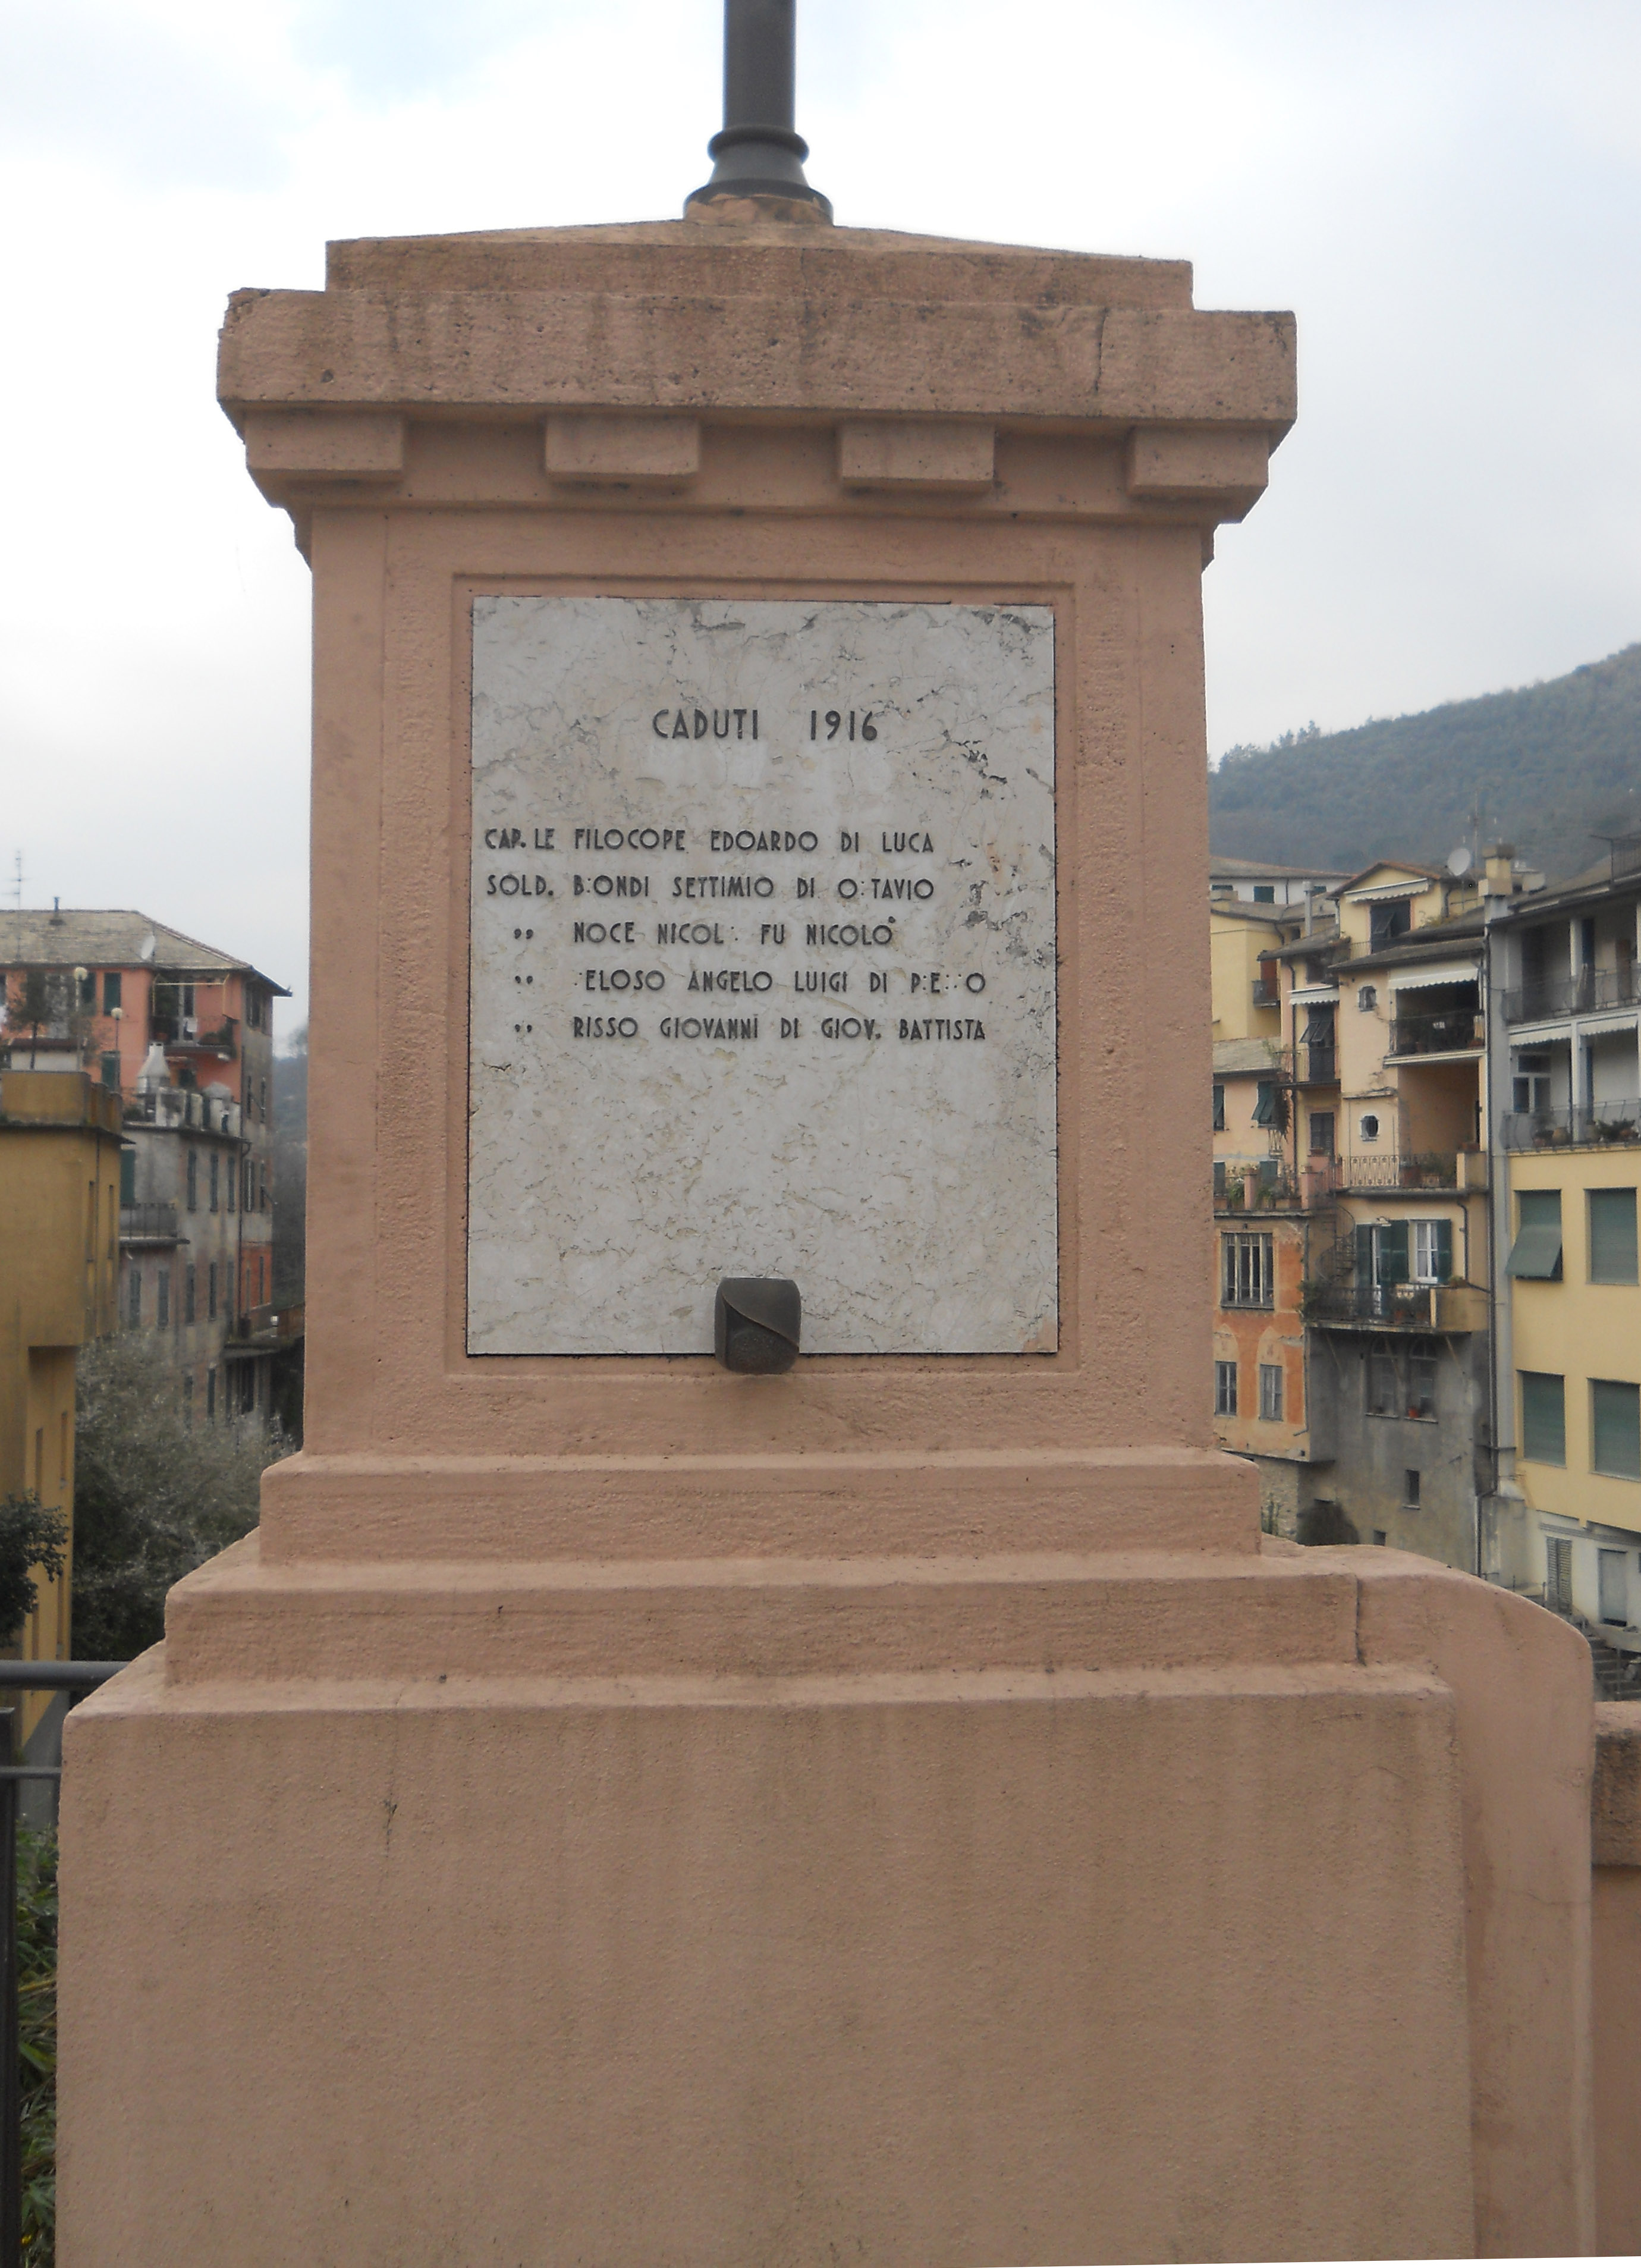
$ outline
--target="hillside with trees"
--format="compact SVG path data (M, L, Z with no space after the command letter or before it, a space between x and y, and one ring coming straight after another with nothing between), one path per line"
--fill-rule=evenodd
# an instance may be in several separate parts
M1379 856L1397 853L1435 864L1475 831L1485 841L1505 838L1556 880L1593 866L1603 850L1593 830L1641 829L1641 643L1555 680L1325 734L1311 725L1265 747L1233 747L1210 777L1211 838L1217 853L1356 872Z

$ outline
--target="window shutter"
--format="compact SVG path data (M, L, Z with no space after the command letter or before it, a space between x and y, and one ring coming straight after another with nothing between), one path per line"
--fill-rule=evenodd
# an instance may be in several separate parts
M1560 1374L1520 1373L1522 1410L1522 1452L1530 1460L1564 1466L1565 1460L1564 1380Z
M1365 1287L1372 1282L1372 1232L1370 1226L1359 1223L1355 1229L1356 1262L1355 1275L1358 1287Z
M1641 1480L1641 1388L1632 1383L1592 1380L1593 1466L1599 1472Z
M1383 1284L1400 1284L1409 1281L1409 1229L1406 1221L1381 1226L1378 1231L1378 1280Z
M1453 1224L1450 1219L1442 1219L1432 1223L1433 1262L1435 1277L1439 1282L1449 1280L1453 1275Z
M1589 1194L1590 1281L1635 1284L1637 1278L1637 1201L1634 1189L1592 1190Z

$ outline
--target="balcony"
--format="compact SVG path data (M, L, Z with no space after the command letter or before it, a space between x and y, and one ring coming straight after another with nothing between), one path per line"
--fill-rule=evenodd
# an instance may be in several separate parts
M1280 1005L1280 989L1278 982L1261 979L1254 982L1252 987L1252 1005L1255 1009L1276 1008Z
M1586 1106L1508 1114L1500 1122L1504 1149L1513 1152L1633 1145L1641 1140L1641 1099L1630 1098Z
M1333 1086L1337 1084L1337 1050L1334 1045L1304 1042L1294 1050L1296 1076L1300 1085Z
M1551 1020L1592 1012L1641 1004L1641 967L1633 965L1613 968L1587 968L1572 976L1539 982L1503 993L1503 1014L1507 1024Z
M303 1336L305 1326L305 1307L299 1303L280 1306L269 1303L246 1309L232 1320L227 1335L230 1351L235 1348L252 1352L274 1351Z
M1435 1189L1455 1190L1463 1186L1480 1186L1460 1177L1459 1152L1356 1153L1343 1162L1341 1186L1349 1190L1402 1189Z
M175 1202L152 1202L121 1206L120 1215L120 1241L122 1246L174 1245L182 1240Z
M213 1026L194 1017L152 1012L149 1020L150 1042L159 1042L168 1056L232 1061L236 1052L238 1019L222 1018Z
M1465 1284L1436 1285L1402 1283L1366 1285L1323 1283L1307 1286L1301 1304L1305 1321L1326 1328L1467 1334L1487 1328L1487 1296L1483 1288Z
M1481 1052L1485 1043L1485 1023L1481 1012L1468 1009L1456 1009L1437 1013L1393 1018L1390 1027L1390 1042L1385 1060Z

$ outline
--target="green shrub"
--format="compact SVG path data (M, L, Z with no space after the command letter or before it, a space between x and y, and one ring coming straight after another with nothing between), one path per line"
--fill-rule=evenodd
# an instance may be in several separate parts
M55 2262L57 1891L57 1845L55 1835L18 1830L18 1882L19 2048L21 2103L22 2260L26 2268L48 2268Z
M70 1529L64 1514L45 1506L32 1490L0 1498L0 1633L9 1636L18 1631L33 1611L38 1592L33 1571L38 1569L53 1580L63 1575Z

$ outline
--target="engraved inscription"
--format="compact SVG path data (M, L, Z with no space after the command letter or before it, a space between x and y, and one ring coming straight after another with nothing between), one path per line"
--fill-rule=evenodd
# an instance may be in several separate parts
M806 1354L1045 1352L1057 1340L1053 617L1046 608L869 601L734 601L489 596L474 600L471 1028L467 1344L474 1354L709 1354L716 1285L723 1276L790 1277L804 1292Z

